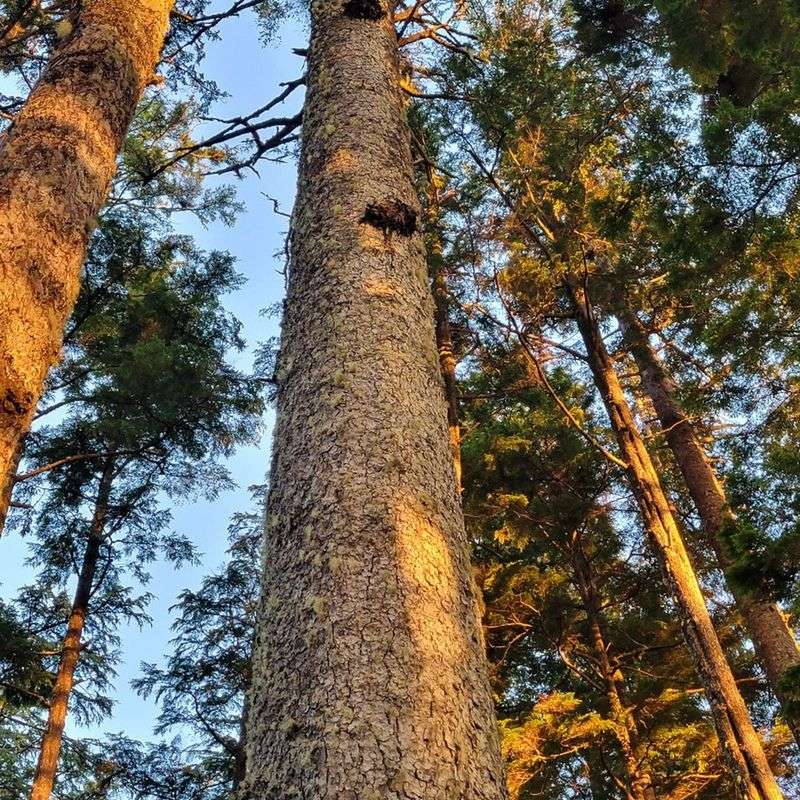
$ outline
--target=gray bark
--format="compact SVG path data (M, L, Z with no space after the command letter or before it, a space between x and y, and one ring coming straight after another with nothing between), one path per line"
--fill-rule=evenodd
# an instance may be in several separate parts
M396 36L383 7L372 0L316 0L312 4L312 32L298 197L293 217L292 258L277 377L279 392L264 558L263 588L249 709L246 796L260 800L498 800L506 796L465 533L456 487L433 324L434 314L412 180L409 135L398 80Z

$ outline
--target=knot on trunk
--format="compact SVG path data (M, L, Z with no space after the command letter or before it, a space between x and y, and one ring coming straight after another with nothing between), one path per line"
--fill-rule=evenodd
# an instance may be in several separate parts
M386 12L380 0L346 0L343 9L343 13L348 17L354 19L363 19L372 21L376 21L386 16Z
M360 221L383 231L386 236L393 231L404 236L411 236L417 229L417 212L399 200L391 200L380 203L371 203L367 205L364 215Z
M32 396L28 395L24 398L18 397L13 390L8 389L2 399L2 403L0 403L0 408L3 414L10 416L22 416L26 415L30 408L32 401Z

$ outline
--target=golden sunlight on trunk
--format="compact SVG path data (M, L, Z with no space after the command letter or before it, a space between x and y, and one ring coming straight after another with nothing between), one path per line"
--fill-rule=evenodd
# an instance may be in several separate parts
M172 0L85 0L78 20L60 25L61 40L39 82L4 137L0 154L0 497L6 505L17 443L27 430L49 368L59 356L64 325L77 295L87 244L115 171L115 162L141 93L151 78L167 31Z

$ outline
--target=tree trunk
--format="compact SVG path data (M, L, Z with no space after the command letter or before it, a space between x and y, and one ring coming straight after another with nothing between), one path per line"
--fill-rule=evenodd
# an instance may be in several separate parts
M27 434L23 434L17 441L10 465L8 474L5 481L0 481L0 536L3 533L13 497L13 493L16 482L16 477L23 454Z
M600 676L603 682L612 718L616 726L616 734L622 755L627 779L626 800L656 800L652 777L644 764L645 758L632 708L624 704L619 685L621 676L611 663L603 631L601 605L594 583L591 564L585 553L580 536L575 534L571 542L570 553L578 590L586 612L589 630Z
M738 795L749 800L776 800L782 796L718 639L679 529L630 409L592 312L586 292L567 281L566 288L587 353L590 368L605 405L623 457L626 461L630 484L637 501L644 524L676 605L686 640L711 709L722 748L732 773Z
M652 402L667 441L697 509L706 534L720 568L724 570L732 564L719 534L727 522L735 522L735 514L729 505L723 488L691 422L677 401L677 387L649 343L647 332L633 312L625 311L619 314L620 323L640 373L642 387ZM784 615L777 605L748 595L733 585L729 586L764 669L768 682L781 704L784 716L796 740L800 746L800 719L792 713L787 697L781 689L781 678L789 668L800 666L800 650Z
M278 409L266 526L263 586L249 715L246 796L259 800L496 800L505 797L498 733L486 673L484 649L450 447L433 324L434 314L412 175L409 136L399 84L396 35L383 5L374 0L313 2L308 84L297 202L293 216L292 257L278 369Z
M0 151L0 497L9 497L7 485L17 444L29 427L48 370L58 357L65 322L72 309L79 288L80 272L89 238L115 172L115 162L139 98L156 65L167 27L172 0L86 0L74 31L64 22L62 40L33 91L5 136Z
M458 387L456 375L456 362L453 345L449 314L449 305L446 275L443 271L443 267L440 262L433 279L433 290L436 312L435 322L436 340L441 373L444 383L450 445L459 493L462 486L461 446L461 438L458 405Z
M38 762L32 786L31 800L50 800L56 775L70 695L74 684L74 674L80 657L81 641L93 588L108 509L108 504L113 478L113 459L107 459L100 482L78 582L61 651L61 656L48 711L48 718L41 744Z

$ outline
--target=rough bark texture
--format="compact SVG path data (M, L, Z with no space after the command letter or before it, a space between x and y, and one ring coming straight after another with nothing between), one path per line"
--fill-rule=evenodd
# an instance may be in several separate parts
M637 501L644 524L676 605L685 637L713 715L721 745L733 776L738 794L747 800L776 800L782 796L714 629L682 537L657 474L636 424L584 291L567 282L566 287L587 353L590 367L606 408L622 454L626 462L630 484Z
M37 766L32 786L31 800L50 800L56 776L69 700L74 682L74 674L80 657L81 641L93 588L103 536L113 475L113 459L108 459L104 467L77 586L62 647L60 660L51 696L47 722L41 744Z
M450 324L448 294L446 277L441 266L435 273L433 283L433 291L436 310L436 340L441 372L444 383L450 445L459 493L462 487L461 434L458 407L458 387L456 375L457 364L453 347L452 333Z
M166 33L172 0L86 0L76 26L61 40L42 77L5 136L0 153L0 497L10 497L6 486L18 441L28 428L48 370L59 355L65 321L72 309L79 286L81 268L89 238L113 177L116 159L139 98L154 69ZM60 29L66 34L70 22Z
M24 445L28 434L22 434L17 442L11 460L7 476L5 481L0 480L0 536L3 533L8 514L11 507L13 493L16 482L16 476L24 451Z
M249 712L246 795L259 800L497 800L506 796L493 706L485 671L484 650L451 454L433 325L434 314L421 235L416 231L419 209L412 182L409 134L398 84L397 41L384 6L370 0L316 0L312 4L312 34L298 197L293 217L292 258L278 370L278 409L265 538L263 590Z
M736 520L723 488L691 422L677 401L677 387L649 343L647 332L634 314L620 313L620 322L640 373L642 387L650 399L663 429L665 437L697 509L706 534L721 569L726 569L731 563L720 534L725 524ZM768 681L784 710L784 715L796 740L800 745L800 720L791 713L785 694L781 689L781 678L789 668L800 666L800 650L793 632L787 623L786 617L776 605L747 595L733 585L728 585L763 666Z

